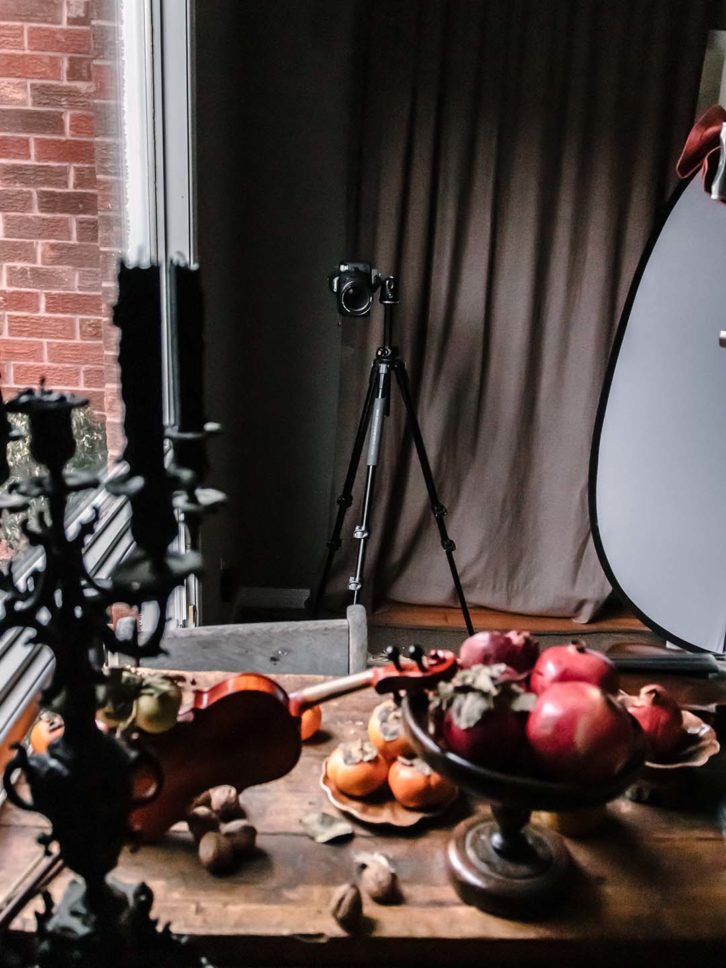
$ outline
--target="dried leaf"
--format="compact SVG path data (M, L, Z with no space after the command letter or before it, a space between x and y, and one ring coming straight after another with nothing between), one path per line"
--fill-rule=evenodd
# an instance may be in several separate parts
M513 699L511 703L511 709L515 712L524 712L529 713L533 709L538 697L534 693L528 692L524 692Z
M333 840L352 835L354 830L349 822L339 817L324 812L308 814L301 819L301 823L307 835L317 843L326 843Z

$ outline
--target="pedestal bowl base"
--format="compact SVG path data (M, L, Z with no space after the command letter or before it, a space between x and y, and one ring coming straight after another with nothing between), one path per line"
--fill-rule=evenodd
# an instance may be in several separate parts
M462 822L454 829L447 851L449 873L457 893L465 903L499 916L520 919L542 915L561 897L567 885L567 876L571 866L569 853L561 837L553 832L535 825L524 826L515 847L510 842L503 852L497 849L501 829L496 821L476 816Z

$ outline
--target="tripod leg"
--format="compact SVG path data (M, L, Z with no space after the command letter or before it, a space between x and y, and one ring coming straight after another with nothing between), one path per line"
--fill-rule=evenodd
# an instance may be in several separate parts
M386 362L380 362L377 366L377 376L375 386L366 463L367 471L361 523L354 529L354 536L359 542L355 574L349 578L348 589L353 592L353 604L357 604L362 585L367 543L369 536L369 524L375 480L383 429L383 422L387 413L390 396L390 365Z
M393 367L406 411L409 425L426 486L432 511L439 531L442 547L445 551L463 618L469 635L475 634L453 553L456 547L453 540L449 537L444 520L447 510L438 497L430 465L415 412L408 381L408 375L403 360L398 358L393 362Z
M352 492L364 443L370 420L376 386L377 361L373 361L368 387L351 454L347 471L342 490L337 499L338 510L331 536L327 543L327 553L321 577L311 604L312 617L317 618L322 600L325 593L334 557L341 544L341 533L346 513L352 502Z

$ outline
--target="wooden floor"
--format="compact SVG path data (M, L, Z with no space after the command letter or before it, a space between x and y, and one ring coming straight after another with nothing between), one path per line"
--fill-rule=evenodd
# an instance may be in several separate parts
M476 629L506 631L514 628L530 630L534 633L573 635L609 632L648 632L647 627L621 605L615 603L605 606L595 621L586 624L576 623L570 619L545 616L533 616L474 607L470 608L472 623ZM403 604L392 602L384 605L369 616L369 624L374 627L384 628L395 627L399 628L449 630L454 631L465 630L465 624L460 610L455 608Z

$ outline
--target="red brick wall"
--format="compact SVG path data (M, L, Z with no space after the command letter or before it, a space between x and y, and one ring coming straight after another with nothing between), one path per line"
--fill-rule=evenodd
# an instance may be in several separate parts
M90 398L92 411L106 422L110 455L115 455L120 449L120 411L115 360L115 336L108 320L108 306L113 300L116 257L121 244L122 189L119 146L120 117L117 102L117 35L114 0L0 0L0 362L4 395L45 378L55 388L77 391Z

